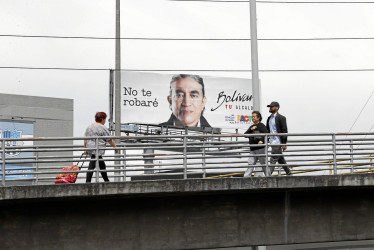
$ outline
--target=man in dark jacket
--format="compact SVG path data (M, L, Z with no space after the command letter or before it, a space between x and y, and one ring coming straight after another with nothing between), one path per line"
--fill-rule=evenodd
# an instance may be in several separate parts
M286 117L278 113L279 107L280 107L278 102L273 102L267 106L271 114L267 120L266 126L270 133L274 134L277 133L288 133ZM281 136L270 136L270 142L272 149L272 154L276 154L280 155L284 150L288 149L286 145L281 146L276 144L287 144L287 138L286 134ZM279 156L272 156L270 160L270 164L276 164L277 162L280 164L287 164L285 160L283 155ZM282 166L287 175L291 175L291 172L288 166ZM275 167L270 167L272 173Z

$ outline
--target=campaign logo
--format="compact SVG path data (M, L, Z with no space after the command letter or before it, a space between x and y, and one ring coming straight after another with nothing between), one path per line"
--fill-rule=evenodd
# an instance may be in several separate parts
M9 130L3 130L5 131L1 131L1 138L6 139L12 139L21 138L22 136L22 131L14 130L13 131ZM23 146L24 142L22 141L18 141L6 140L5 142L5 146L8 147L18 147ZM14 152L10 149L9 148L5 154L9 156L15 156L19 154L20 154L19 150L18 153L14 148Z
M244 115L237 115L237 117L236 122L242 124L247 124L251 123L251 120L252 116Z
M236 115L233 114L225 116L225 121L230 123L231 124L250 124L252 120L250 119L253 117L246 115Z

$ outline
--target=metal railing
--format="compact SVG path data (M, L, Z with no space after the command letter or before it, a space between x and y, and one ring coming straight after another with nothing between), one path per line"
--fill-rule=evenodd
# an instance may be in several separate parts
M269 157L280 156L271 154L271 146L268 141L270 134L245 135L241 134L199 134L168 135L105 137L100 137L106 139L118 139L122 142L117 145L120 154L114 154L114 149L110 147L105 148L106 154L102 157L107 166L106 170L101 170L97 167L89 171L87 167L90 161L95 161L97 166L99 162L98 157L78 160L82 153L88 149L98 153L99 147L87 149L83 147L83 141L89 139L98 141L99 137L42 138L1 139L1 161L0 178L2 186L15 185L38 185L54 183L57 174L61 173L63 167L73 165L80 161L84 162L83 168L79 171L77 183L84 183L87 172L94 172L93 182L103 181L99 174L106 171L111 181L123 181L169 179L204 178L215 178L231 176L243 176L244 171L250 167L255 167L254 176L262 176L262 170L261 165L248 165L248 159L250 155L250 147L256 147L260 145L250 145L248 138L254 136L265 136L265 154L259 156L267 157L265 168L274 168L272 175L284 175L283 166L288 166L294 175L312 175L349 174L373 171L374 145L374 133L354 133L344 134L324 133L322 134L288 134L287 150L282 153L288 164L270 164Z

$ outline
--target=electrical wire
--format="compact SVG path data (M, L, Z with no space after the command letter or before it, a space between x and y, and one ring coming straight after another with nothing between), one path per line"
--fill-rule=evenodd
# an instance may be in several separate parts
M258 3L279 4L374 4L374 2L373 1L369 2L361 1L348 1L344 2L340 1L339 2L331 1L310 1L312 2L304 1L273 1L259 0L255 2ZM227 0L221 0L223 1L217 0L169 0L167 1L184 2L206 2L227 3L249 3L249 0L231 0L233 1Z
M120 69L117 71L135 71L152 72L150 71L159 72L178 72L176 71L183 72L220 72L250 72L253 70L237 69ZM267 69L259 70L259 72L373 72L374 68L372 69ZM81 68L59 67L33 67L11 66L0 66L0 69L9 69L32 70L61 70L84 71L99 71L112 70L109 68ZM117 69L112 69L115 70Z
M369 130L368 133L370 133L374 127L374 123Z
M374 69L287 69L281 70L283 69L276 70L278 69L272 69L268 70L264 69L266 70L258 70L261 72L355 72L374 71Z
M348 1L344 2L340 1L339 2L331 1L313 1L309 2L305 1L272 1L260 0L255 2L260 3L267 3L286 4L294 4L292 3L299 4L374 4L374 2L373 1L369 2L361 1ZM241 1L244 2L249 2L247 1Z
M374 124L373 124L370 129L369 129L367 133L370 133L374 127ZM355 149L356 150L362 145L358 145ZM367 134L366 134L363 139L365 139L367 136Z
M349 130L348 132L349 134L356 123L363 111L370 100L374 93L374 89L371 94L367 100L363 107L359 113L356 119Z
M0 69L12 69L31 70L63 70L82 71L99 71L108 70L110 69L102 68L76 68L58 67L31 67L13 66L0 66Z
M146 40L177 41L250 41L250 38L169 38L133 37L126 37L128 38L123 37L118 39L123 40ZM84 36L62 36L40 35L30 35L8 34L0 34L0 37L4 37L27 38L41 38L64 39L83 39L106 40L115 40L118 38L110 37L106 37ZM374 40L374 37L335 37L325 38L320 38L257 38L258 41L312 41L339 40Z
M345 136L344 139L346 139L356 123L361 115L363 111L367 105L374 93L374 89L371 94L362 108L355 120L350 128L348 132ZM358 149L360 145L358 145L355 149L357 150ZM371 130L374 126L374 125L370 128L369 133ZM341 145L340 144L339 149L343 146ZM364 138L368 137L367 136L366 134Z
M147 72L151 71L164 72L181 71L179 72L190 71L213 72L249 72L252 70L247 70L225 69L220 70L208 69L122 69L116 70L118 69L102 68L79 68L57 67L34 67L4 66L0 66L0 69L11 69L32 70L63 70L84 71L103 71L107 70L122 71L142 71Z

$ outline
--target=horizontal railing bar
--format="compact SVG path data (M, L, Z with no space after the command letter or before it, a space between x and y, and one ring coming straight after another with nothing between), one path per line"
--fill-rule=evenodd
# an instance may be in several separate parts
M70 159L72 157L66 157L52 158L54 159L58 159L58 161L54 160L44 160L43 157L40 157L39 160L30 160L8 159L4 162L7 164L18 164L47 163L55 163L68 162L70 163L74 161L86 162L95 161L98 159L92 159L88 158L79 160L79 158ZM151 160L174 160L183 159L182 156L173 158L156 156L152 157L126 158L127 159L113 157L107 156L104 161L141 161L146 159ZM232 158L232 156L223 155L219 156L202 156L194 154L187 154L187 159L213 159ZM283 154L283 156L288 157L302 157L307 156L311 157L320 156L329 156L333 154L331 153L323 154ZM352 153L350 154L336 154L341 156L346 155L368 155L364 153ZM249 157L248 153L244 155L237 155L234 157L238 158ZM274 156L282 156L282 154L269 154L269 157ZM339 159L337 160L351 160L351 158L345 158ZM260 154L256 156L265 156L265 154ZM367 157L367 159L372 159L373 157ZM356 160L360 158L354 158ZM45 158L48 159L50 158Z

